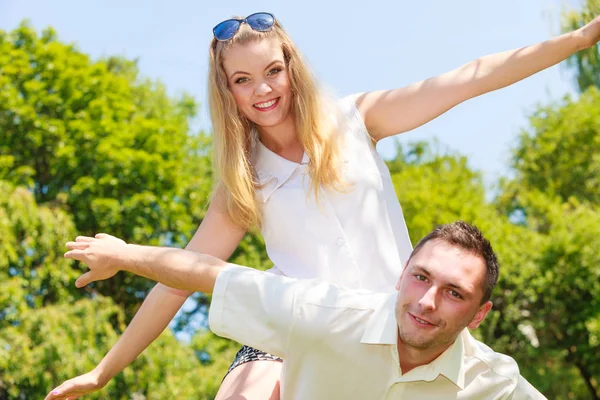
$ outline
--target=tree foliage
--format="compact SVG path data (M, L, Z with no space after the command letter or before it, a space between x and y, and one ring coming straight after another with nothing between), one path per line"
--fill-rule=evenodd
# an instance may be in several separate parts
M183 245L194 229L207 203L212 174L207 141L204 136L189 133L189 121L196 114L197 104L187 95L174 99L168 96L163 84L139 78L136 63L115 57L94 61L71 45L60 43L52 29L47 29L39 36L25 22L11 33L0 32L0 178L27 187L33 194L38 204L54 204L72 215L78 235L90 235L100 232L109 232L131 242L168 245ZM125 308L127 315L131 316L152 284L144 279L124 275L111 282L99 282L93 286Z

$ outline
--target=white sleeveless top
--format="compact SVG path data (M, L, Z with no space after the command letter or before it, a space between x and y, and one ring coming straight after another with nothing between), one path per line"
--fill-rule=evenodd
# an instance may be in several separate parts
M301 164L290 161L269 150L262 143L257 142L254 154L254 163L258 180L262 187L257 190L257 197L263 207L263 220L261 232L265 240L267 253L274 264L272 272L296 278L317 278L349 288L363 288L375 291L393 291L412 248L403 214L392 184L388 168L375 150L353 97L348 97L341 100L339 104L342 115L347 119L342 145L343 168L350 185L345 192L321 189L320 203L316 204L313 194L307 196L310 180L307 170L308 159L305 153Z

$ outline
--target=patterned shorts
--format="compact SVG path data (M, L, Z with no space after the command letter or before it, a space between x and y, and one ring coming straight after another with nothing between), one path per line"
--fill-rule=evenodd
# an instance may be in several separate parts
M280 358L248 346L244 345L237 353L233 362L225 375L226 376L235 368L240 365L244 364L248 362L259 361L271 361L282 362L284 361Z

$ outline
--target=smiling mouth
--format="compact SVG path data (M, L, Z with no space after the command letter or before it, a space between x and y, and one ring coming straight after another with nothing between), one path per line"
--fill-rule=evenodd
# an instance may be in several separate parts
M427 326L432 327L437 326L430 322L415 316L409 313L410 317L420 325L423 326Z
M253 107L261 111L266 111L271 110L277 106L279 102L280 98L279 96L278 98L272 99L268 101L254 104Z

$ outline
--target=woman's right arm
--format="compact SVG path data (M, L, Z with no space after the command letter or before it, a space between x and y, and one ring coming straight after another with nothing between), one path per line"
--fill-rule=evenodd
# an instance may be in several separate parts
M45 399L65 399L71 396L78 396L98 390L105 386L113 377L129 364L151 343L163 332L187 298L192 292L173 289L159 283L151 291L121 337L94 370L65 382L50 393ZM245 230L234 225L221 206L220 197L217 195L209 207L205 217L193 237L187 245L186 249L211 255L223 260L227 260L236 248L245 234Z

